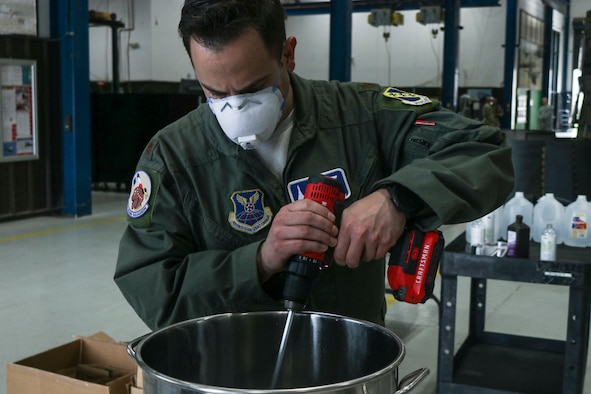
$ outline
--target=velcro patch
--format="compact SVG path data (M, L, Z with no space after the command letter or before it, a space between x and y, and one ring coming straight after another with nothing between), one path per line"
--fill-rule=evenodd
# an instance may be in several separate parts
M264 195L262 191L257 188L252 190L246 190L233 193L231 199L234 207L234 211L229 213L228 221L233 229L250 234L254 234L270 224L273 214L270 207L264 205Z
M431 103L432 102L428 97L421 95L404 91L393 87L388 87L383 93L384 96L388 98L396 99L407 105L419 106Z
M288 187L288 191L290 198L291 202L303 199L305 190L308 182L309 177L305 177L289 182ZM331 170L323 172L321 174L328 177L336 179L341 182L345 190L345 199L349 198L351 195L351 190L345 172L342 168L336 168Z
M143 169L137 170L133 177L131 184L131 189L127 204L127 213L129 220L133 223L134 227L141 227L145 228L151 226L152 222L152 216L160 186L160 174L149 169Z
M423 120L422 119L418 119L415 121L415 125L424 126L435 126L436 124L436 122Z
M132 180L132 185L130 195L128 199L127 209L127 213L130 218L138 218L144 215L149 208L149 202L152 191L152 184L150 176L144 171L137 171Z

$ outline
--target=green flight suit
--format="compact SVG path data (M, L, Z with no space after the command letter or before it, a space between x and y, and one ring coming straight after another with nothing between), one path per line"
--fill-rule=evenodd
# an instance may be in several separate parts
M256 254L270 227L274 213L290 201L290 185L311 175L336 170L345 176L349 192L346 206L381 187L397 184L420 197L433 210L433 214L415 220L425 230L438 228L441 224L462 223L484 215L504 203L513 186L513 172L510 149L504 134L498 130L440 108L439 103L420 96L368 84L310 81L291 73L295 104L295 117L283 179L277 179L252 150L244 150L226 137L208 106L203 105L156 134L146 147L139 161L128 205L128 226L120 242L115 280L127 300L148 326L154 329L192 318L226 312L240 312L282 309L280 274L261 287L257 279ZM386 310L384 260L364 263L354 269L334 265L322 272L306 309L340 314L383 324Z

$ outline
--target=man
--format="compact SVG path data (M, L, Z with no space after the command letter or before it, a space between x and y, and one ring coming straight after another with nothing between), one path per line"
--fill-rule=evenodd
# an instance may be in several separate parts
M314 286L307 309L335 313L383 324L386 310L384 295L384 258L411 220L426 231L447 223L460 223L479 217L501 205L513 188L513 177L510 152L503 133L440 108L439 103L428 98L374 85L305 80L294 73L296 38L285 36L284 15L280 0L186 0L178 28L208 102L159 132L147 146L138 164L128 208L129 224L120 244L115 280L123 294L146 324L154 329L190 318L219 313L283 309L281 300L284 268L291 256L311 252L323 252L334 246L334 264L323 272ZM339 227L334 224L335 216L317 202L300 198L308 176L320 173L339 178L345 186L346 200Z
M498 104L496 98L490 95L487 99L483 107L483 122L488 125L495 127L500 127L500 119L504 113L502 109Z
M552 125L553 112L553 108L548 104L548 98L543 96L542 101L542 105L538 111L538 124L540 130L551 131L553 130Z

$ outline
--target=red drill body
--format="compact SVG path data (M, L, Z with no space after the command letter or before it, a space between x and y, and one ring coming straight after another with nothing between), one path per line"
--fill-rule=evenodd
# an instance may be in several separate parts
M322 253L312 252L306 253L292 257L287 266L284 293L283 292L285 304L288 309L301 310L308 300L312 289L312 285L314 281L319 275L320 270L329 267L332 261L332 249L327 252ZM310 199L324 206L339 217L345 197L344 188L341 182L336 179L331 178L321 175L317 175L309 178L304 195L304 199Z

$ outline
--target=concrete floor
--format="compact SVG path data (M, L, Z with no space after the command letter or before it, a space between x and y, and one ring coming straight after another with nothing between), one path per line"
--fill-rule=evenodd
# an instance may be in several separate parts
M0 365L0 394L6 394L6 374L4 365L70 341L75 336L87 336L102 330L118 341L127 341L148 333L148 329L125 301L112 280L119 239L125 227L125 193L107 192L93 192L93 215L77 218L39 217L0 224ZM498 281L489 281L487 299L487 330L563 340L565 336L568 289L560 286L539 285ZM419 305L399 303L390 298L386 325L401 338L406 347L406 356L398 370L401 377L419 368L426 367L432 372L412 392L430 394L436 393L438 329L438 306L433 300ZM460 277L458 293L457 346L467 331L469 280ZM456 236L462 228L452 226L443 229L447 240ZM587 378L584 393L591 394L591 379ZM439 295L439 280L434 293ZM588 360L587 376L591 368Z

